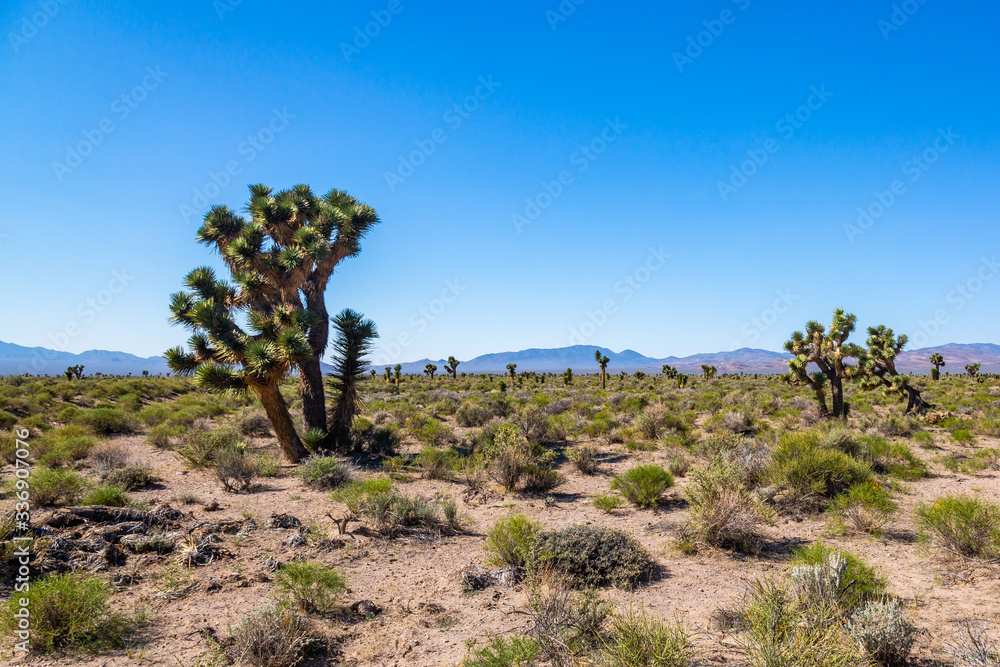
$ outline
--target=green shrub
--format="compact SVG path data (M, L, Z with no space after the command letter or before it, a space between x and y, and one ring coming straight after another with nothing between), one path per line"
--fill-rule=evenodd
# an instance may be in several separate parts
M781 438L778 445L772 452L772 462L769 476L773 484L783 488L792 498L801 498L812 495L831 497L842 492L854 484L866 481L871 477L872 471L868 465L840 451L823 446L814 433L786 433Z
M78 427L69 427L51 431L32 447L37 463L49 466L58 467L70 465L87 457L91 449L97 444L94 437L79 433Z
M888 489L880 483L873 481L867 481L852 485L846 492L833 498L829 507L839 522L856 530L874 535L880 535L882 530L892 519L899 509Z
M908 663L908 658L916 637L918 629L903 613L897 601L870 602L856 612L848 624L848 631L864 649L868 656L881 667L905 667Z
M660 501L664 492L674 484L673 475L661 466L652 464L635 467L622 474L612 477L611 488L618 491L627 499L638 507L655 507Z
M126 490L120 487L105 484L94 487L85 494L83 499L80 504L85 506L98 505L113 507L125 507L130 505L130 499Z
M934 504L918 504L916 515L922 538L926 541L932 541L942 548L963 557L981 559L994 559L1000 556L1000 505L973 496L960 495L940 497Z
M98 435L106 435L131 433L133 429L129 416L124 412L116 408L108 407L99 407L82 411L76 415L74 422L85 426Z
M300 561L286 564L279 569L275 578L278 588L287 594L292 602L305 613L334 611L334 604L342 593L347 590L346 578L342 572L317 562L306 562Z
M957 443L964 446L972 446L976 442L975 438L969 430L963 429L954 430L951 435L952 439Z
M828 547L819 540L812 545L793 552L792 566L814 566L827 564L831 555L838 554L846 561L846 567L841 578L841 584L845 592L841 598L840 603L845 609L852 610L865 603L883 598L887 589L888 582L884 577L880 577L874 567L867 564L855 555Z
M0 429L11 429L18 423L18 419L16 416L5 410L0 409Z
M505 566L509 565L524 567L527 563L535 538L541 529L541 525L531 520L524 515L517 514L498 520L488 533L484 549L490 554L488 561L492 565Z
M689 520L683 531L685 540L698 542L722 549L731 549L746 553L758 553L765 542L760 528L773 520L773 511L746 487L743 474L739 467L733 462L720 458L713 462L706 470L694 472L685 491L691 510Z
M655 560L637 541L624 531L603 526L587 525L578 525L563 529L538 533L533 543L529 558L529 565L534 572L549 572L565 577L568 584L580 587L596 587L610 584L622 588L631 589L641 581L650 579L657 569Z
M592 502L593 502L594 507L609 514L621 507L622 499L620 496L612 494L602 494L594 497Z
M600 652L601 664L610 667L687 667L693 664L695 653L695 646L689 634L679 622L668 623L649 615L642 609L638 611L630 608L622 614L616 614L612 617L611 626Z
M581 474L586 475L593 475L597 473L599 468L596 456L597 452L596 448L591 445L580 445L567 451L567 456Z
M494 637L481 649L472 649L471 653L462 663L463 667L533 667L541 653L541 648L534 639L520 635L514 635L508 638Z
M146 439L146 443L161 449L169 449L172 445L172 439L179 438L184 434L185 429L184 425L163 423L153 426L149 431Z
M343 462L332 456L312 456L307 459L299 466L297 473L304 483L311 488L322 490L334 489L350 482L354 476L354 469L347 463Z
M255 460L259 476L266 478L273 478L278 476L281 468L281 464L277 456L269 452L265 452L256 456Z
M86 479L74 471L47 467L40 465L34 468L30 477L29 500L34 507L46 507L72 504L76 502L87 485Z
M149 468L139 465L130 465L111 471L105 478L105 483L111 486L119 487L127 491L132 491L145 488L157 481L157 477L153 476Z
M451 448L442 450L432 446L425 446L413 461L420 468L427 479L450 480L454 472L461 464L460 457L455 449Z
M195 468L205 468L211 466L220 452L240 446L242 442L238 433L230 427L221 427L214 429L209 429L203 426L197 426L187 431L185 435L185 444L177 453L191 466Z
M49 576L32 582L29 590L11 597L0 622L5 628L5 634L10 637L17 626L17 620L13 615L19 607L20 598L28 598L31 616L31 649L47 653L57 650L80 650L90 652L99 652L123 646L141 621L141 616L132 617L115 611L109 602L114 589L106 582L91 574L69 573Z

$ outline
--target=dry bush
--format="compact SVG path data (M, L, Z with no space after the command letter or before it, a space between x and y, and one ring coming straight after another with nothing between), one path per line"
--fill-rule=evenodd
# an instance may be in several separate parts
M307 654L317 649L321 643L311 630L308 619L284 605L277 605L253 612L244 618L236 627L231 629L231 639L227 652L234 661L254 667L290 667L298 662Z
M256 460L245 451L238 449L228 449L218 453L215 457L215 469L217 477L227 491L234 492L243 492L248 490L252 487L259 472Z
M581 474L586 475L593 475L597 473L599 469L598 463L596 457L597 451L595 447L591 445L580 445L567 451L567 456Z
M122 447L115 445L108 445L93 453L91 457L95 471L101 479L105 479L112 471L124 468L129 465L131 458L128 452Z
M848 631L861 645L869 656L881 667L905 667L917 633L917 627L903 613L897 601L877 602L869 603L856 612L848 624Z
M746 487L745 480L737 466L723 459L714 461L706 470L693 473L685 493L691 507L690 519L684 530L684 538L718 548L731 549L747 553L758 553L762 547L764 540L761 528L772 520L773 514L769 507Z
M955 667L1000 667L1000 644L990 638L986 631L988 621L984 619L965 618L958 622L958 634L944 644L946 650L955 660Z

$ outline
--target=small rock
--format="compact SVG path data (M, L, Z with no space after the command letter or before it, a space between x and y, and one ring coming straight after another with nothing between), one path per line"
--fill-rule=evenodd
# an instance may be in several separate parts
M353 604L351 607L352 612L366 618L370 618L378 614L380 611L379 607L372 601L368 600L362 600Z
M284 543L290 546L298 546L302 545L306 543L306 537L301 533L297 532L292 534L284 540Z
M221 507L217 501L214 500L209 503L203 507L204 511L208 512L212 512L217 511L221 509Z
M264 561L264 567L272 572L276 571L282 567L283 563L277 560L270 556L268 559Z
M273 513L268 519L265 524L267 529L287 529L298 528L302 525L299 519L290 515L282 513Z

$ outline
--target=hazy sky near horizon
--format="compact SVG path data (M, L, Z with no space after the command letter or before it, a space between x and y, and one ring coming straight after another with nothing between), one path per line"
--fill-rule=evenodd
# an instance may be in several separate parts
M193 237L209 204L243 208L249 183L347 190L376 208L383 220L364 242L362 254L341 264L326 295L331 312L351 306L375 320L382 336L375 360L378 364L580 343L660 357L745 347L779 349L790 332L843 306L858 314L861 327L884 322L922 347L952 342L999 342L998 214L998 6L933 0L779 4L748 0L676 3L512 2L475 6L406 0L290 6L256 0L148 2L49 0L4 3L1 9L0 84L5 92L0 125L0 273L3 283L0 341L78 352L95 347L151 356L186 340L188 333L167 323L168 298L191 268L220 262Z

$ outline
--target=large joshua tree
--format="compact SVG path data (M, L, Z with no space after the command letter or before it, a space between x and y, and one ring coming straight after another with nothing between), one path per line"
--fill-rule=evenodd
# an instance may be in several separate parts
M947 365L943 357L940 353L933 353L929 359L930 363L935 367L932 370L932 379L936 381L940 379L940 367Z
M453 356L449 356L447 364L445 367L446 372L450 374L454 378L452 379L457 379L457 367L461 362Z
M178 347L168 350L164 355L171 370L181 375L194 375L196 385L210 390L240 395L250 393L257 394L272 425L279 444L289 461L297 462L308 453L297 435L286 403L280 391L280 384L294 367L312 353L305 335L312 323L311 315L302 309L286 305L257 307L259 300L245 285L238 289L227 282L218 280L211 268L203 267L191 271L184 281L189 292L177 292L171 296L171 321L193 331L188 343L190 352ZM238 314L246 315L247 329L236 324Z
M845 342L856 327L856 315L846 313L840 307L835 312L828 332L819 322L811 321L806 324L805 333L796 330L785 344L785 349L795 356L788 363L791 381L809 386L814 392L821 410L825 414L831 414L826 404L826 385L830 387L832 413L834 417L841 418L845 416L844 403L843 380L853 377L858 373L857 367L845 363L848 357L857 357L862 350L859 346ZM806 370L809 363L815 364L820 370L811 374Z
M905 334L896 336L891 328L880 325L868 328L867 349L858 354L858 366L861 388L868 390L884 388L891 392L906 396L908 401L906 412L923 412L931 406L921 397L920 391L911 384L909 377L898 373L895 366L895 360L909 339Z
M326 431L325 398L320 360L327 347L330 324L324 297L329 280L340 261L359 254L361 241L369 229L379 222L376 211L343 191L332 190L320 198L306 184L276 192L261 184L251 185L246 219L224 206L212 207L197 235L199 241L214 248L226 263L249 306L265 313L278 306L307 310L312 315L306 334L311 353L297 362L306 427Z
M606 373L607 367L610 361L609 356L603 355L599 349L595 351L595 359L599 366L601 373L601 382L602 390L606 389Z
M378 336L375 324L356 311L345 309L334 318L332 323L336 333L334 344L334 369L330 377L330 384L336 399L329 412L329 432L327 440L330 447L342 451L349 449L351 442L350 433L354 418L361 404L359 385L364 376L367 365L366 355L370 352L373 342Z

